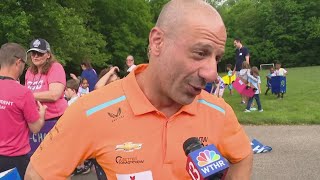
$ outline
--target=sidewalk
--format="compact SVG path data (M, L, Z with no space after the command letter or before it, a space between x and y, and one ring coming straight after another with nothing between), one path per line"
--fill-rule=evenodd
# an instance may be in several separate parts
M252 180L320 180L320 171L319 167L320 163L320 126L313 126L244 126L250 138L256 138L265 145L271 146L273 149L271 153L255 154Z

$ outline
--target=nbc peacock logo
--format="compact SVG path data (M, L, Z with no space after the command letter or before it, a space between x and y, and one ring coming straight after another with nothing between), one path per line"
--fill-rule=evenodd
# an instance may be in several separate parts
M215 152L216 151L203 150L205 151L200 152L198 156L197 157L198 165L201 167L205 166L209 164L219 160L220 159L220 155Z

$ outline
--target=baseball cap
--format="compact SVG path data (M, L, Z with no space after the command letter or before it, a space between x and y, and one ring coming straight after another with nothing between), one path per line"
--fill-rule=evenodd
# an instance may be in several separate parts
M50 46L48 42L44 39L38 38L39 39L34 39L30 44L30 48L27 52L27 53L31 51L36 51L42 53L47 53L49 51L50 53L51 49L50 51Z

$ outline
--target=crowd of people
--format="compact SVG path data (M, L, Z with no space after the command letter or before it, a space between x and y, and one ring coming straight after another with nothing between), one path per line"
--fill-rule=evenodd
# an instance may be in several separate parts
M235 66L232 72L232 65L227 63L226 67L227 73L227 77L225 81L218 75L217 79L212 83L207 83L206 91L219 97L222 97L224 93L225 87L229 87L228 88L230 95L233 95L233 89L232 82L233 84L232 75L238 77L246 86L254 91L254 95L249 97L239 92L241 97L241 104L246 104L246 108L245 108L244 112L249 112L258 110L259 112L263 112L260 98L261 90L261 79L259 73L259 69L255 66L250 67L250 54L248 48L242 45L240 38L234 38L234 46L236 47L235 54L235 61L236 59ZM271 67L266 77L266 86L267 88L264 94L267 95L269 90L272 89L272 82L271 84L272 77L279 76L284 77L287 75L287 71L281 67L281 63L278 61L275 62L275 67ZM275 93L278 99L283 99L285 91L281 90ZM253 101L255 98L258 109L254 107L255 105Z
M98 75L87 59L81 64L82 72L80 76L69 74L73 78L66 81L66 74L61 64L57 61L49 44L45 39L38 38L32 41L27 52L20 44L12 43L4 44L0 50L0 86L5 88L0 88L0 172L17 166L20 176L26 179L65 179L74 174L87 173L91 161L85 161L94 158L109 179L128 179L132 177L139 179L190 179L189 175L185 168L186 157L182 147L184 141L191 137L206 137L207 141L204 145L213 144L230 163L226 176L227 179L250 179L253 157L249 138L239 123L232 108L221 98L225 87L221 77L217 75L217 62L223 54L226 42L226 29L220 15L212 6L201 0L172 0L163 7L156 24L150 31L148 51L149 63L136 66L132 54L126 58L128 76L121 79L118 74L119 68L115 66L109 66ZM29 132L40 132L48 121L56 123L30 158ZM216 82L219 86L215 97L202 90L208 82ZM29 63L25 79L25 85L20 85L18 80L25 68L25 63ZM248 50L239 50L238 55L247 58ZM240 74L239 61L233 72ZM232 82L228 87L232 95ZM251 74L256 80L258 74Z
M16 167L21 177L24 177L25 171L29 162L30 149L29 140L29 131L34 134L43 132L48 134L48 129L41 128L47 124L45 123L52 122L56 123L70 105L75 102L78 98L84 96L90 92L121 78L117 74L120 68L111 66L102 70L98 79L98 75L87 60L81 63L82 72L81 76L77 77L73 74L69 75L73 78L66 82L66 74L64 68L57 60L52 52L50 45L45 39L37 38L30 43L30 49L26 51L22 46L16 43L7 43L2 46L0 52L0 78L1 88L0 95L1 106L0 115L1 118L0 125L0 172ZM92 163L87 160L76 168L72 175L89 173ZM128 66L128 72L132 71L135 67L132 55L128 55L126 62ZM25 76L25 86L19 84L20 77L25 69L27 63L29 64Z

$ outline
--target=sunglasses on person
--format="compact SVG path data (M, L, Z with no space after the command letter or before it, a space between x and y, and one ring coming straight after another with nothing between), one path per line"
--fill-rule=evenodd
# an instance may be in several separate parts
M31 56L36 56L41 57L46 53L43 53L36 51L31 51Z
M23 63L26 64L26 61L22 58L17 56L13 56Z

